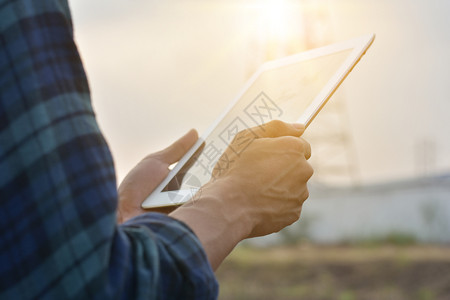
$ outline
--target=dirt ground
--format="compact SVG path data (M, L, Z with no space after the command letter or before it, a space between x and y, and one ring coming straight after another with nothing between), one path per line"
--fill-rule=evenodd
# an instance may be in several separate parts
M350 300L450 300L450 247L426 246L394 246L390 245L366 246L316 246L303 244L299 246L281 247L265 249L239 247L229 256L216 273L220 284L220 299L269 299L273 300L286 299L329 300L329 299Z

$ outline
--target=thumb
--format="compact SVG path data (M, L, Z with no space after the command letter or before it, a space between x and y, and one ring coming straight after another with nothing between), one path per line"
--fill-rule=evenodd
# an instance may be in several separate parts
M157 153L157 156L163 161L169 164L175 163L180 160L185 153L193 146L198 139L198 132L194 129L192 129L176 141L171 145L163 150Z

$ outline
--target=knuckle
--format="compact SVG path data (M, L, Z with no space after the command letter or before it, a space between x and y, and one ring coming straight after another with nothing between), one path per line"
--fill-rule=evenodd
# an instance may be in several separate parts
M310 194L308 188L306 188L303 193L302 196L302 201L304 201L308 199Z
M306 169L307 177L308 179L312 177L314 173L314 170L312 166L310 166L312 165L308 163L305 165L307 165Z
M279 120L273 120L269 122L264 126L264 129L268 130L274 133L281 131L285 126L285 123Z
M283 121L276 119L274 120L272 120L267 123L266 122L266 126L277 128L283 127L285 123Z
M311 146L310 143L303 138L301 136L299 139L301 142L305 147L305 148L309 148L310 150Z
M305 146L299 138L291 136L285 136L280 138L281 142L282 141L284 147L289 148L291 148L300 153L304 153L305 151Z
M288 220L289 225L294 223L295 222L299 220L301 213L301 206L298 206L297 208L292 211L289 215Z
M304 153L310 156L311 151L311 147L309 143L305 140L302 138L298 138L298 139L302 146L303 150ZM309 158L308 156L307 158Z
M284 125L284 124L282 121L278 120L273 120L259 126L257 131L260 133L261 137L265 137L277 135L282 129Z
M292 224L297 220L297 218L296 214L294 210L292 210L287 213L284 214L284 219L282 224L279 224L282 226L279 226L281 231L282 227L283 228Z

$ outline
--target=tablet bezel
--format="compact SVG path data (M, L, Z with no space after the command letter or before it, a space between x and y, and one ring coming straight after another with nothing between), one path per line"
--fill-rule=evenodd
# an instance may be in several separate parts
M300 117L297 122L303 124L307 127L317 115L340 85L365 53L374 41L375 35L370 34L364 36L299 53L288 57L264 63L245 84L237 96L181 159L169 173L168 175L146 199L142 204L142 208L153 208L177 205L180 205L187 201L189 197L186 197L186 191L174 191L164 192L162 191L186 163L189 159L224 118L239 100L263 72L273 69L312 59L342 51L353 49L346 59L335 73L324 86ZM180 197L176 196L180 193Z

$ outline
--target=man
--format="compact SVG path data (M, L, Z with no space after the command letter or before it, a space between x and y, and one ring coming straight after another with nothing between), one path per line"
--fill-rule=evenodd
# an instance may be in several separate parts
M135 167L116 191L113 162L108 148L98 128L91 105L88 84L74 41L69 8L65 0L0 0L0 299L116 299L215 299L219 290L213 272L239 241L248 237L259 236L277 231L298 219L303 201L309 196L306 183L313 172L307 161L310 155L310 146L300 138L304 127L275 121L254 129L258 136L229 168L203 187L201 195L193 202L179 208L168 215L142 211L140 204L168 173L168 166L181 158L197 139L196 131L191 131L165 150L148 156Z

